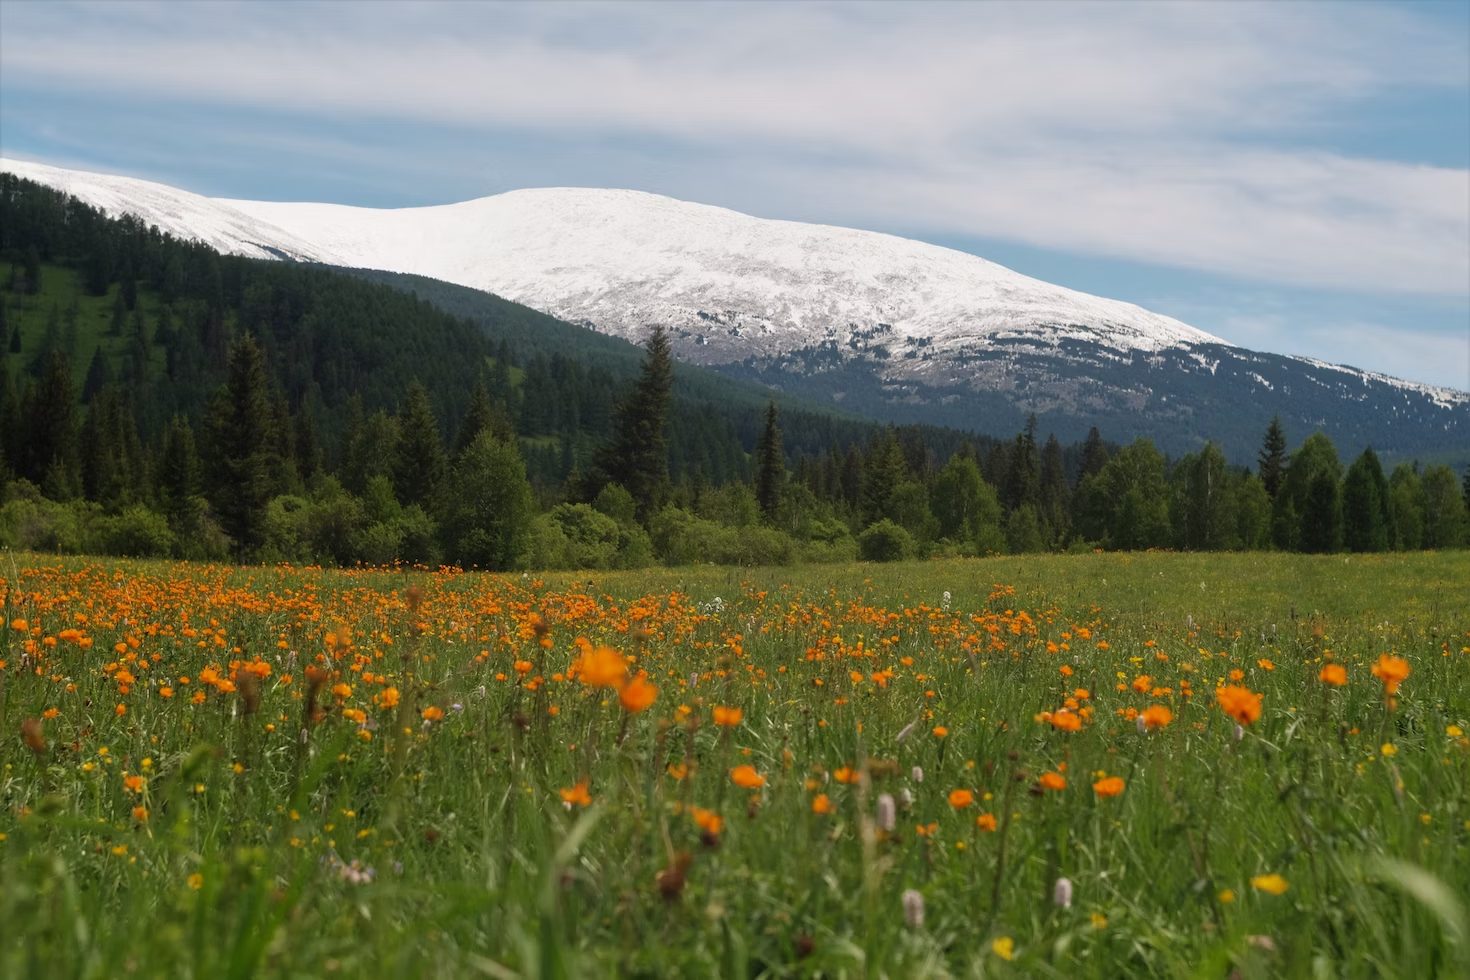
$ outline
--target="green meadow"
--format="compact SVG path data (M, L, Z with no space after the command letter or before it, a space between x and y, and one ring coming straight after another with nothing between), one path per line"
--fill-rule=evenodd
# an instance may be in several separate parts
M765 569L702 568L501 576L408 569L345 571L4 555L0 685L0 975L22 977L506 977L1450 977L1470 974L1470 553L1361 555L1111 553Z

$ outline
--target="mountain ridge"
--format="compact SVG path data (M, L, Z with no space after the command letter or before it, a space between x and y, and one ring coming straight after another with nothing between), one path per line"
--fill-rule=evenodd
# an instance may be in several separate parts
M1118 435L1154 434L1171 450L1189 449L1214 433L1215 416L1259 416L1269 407L1305 425L1343 430L1349 450L1364 445L1460 450L1470 445L1470 393L1313 359L1252 351L1141 307L1044 283L974 255L882 233L763 218L639 191L573 188L524 189L453 204L393 209L207 198L161 184L2 160L0 167L68 192L104 210L129 211L172 233L240 254L409 273L480 289L611 335L638 340L656 323L669 328L679 357L785 389L820 388L832 402L876 416L979 428L1034 412L1072 432L1086 419L1107 421ZM1226 437L1237 458L1246 450L1244 428Z

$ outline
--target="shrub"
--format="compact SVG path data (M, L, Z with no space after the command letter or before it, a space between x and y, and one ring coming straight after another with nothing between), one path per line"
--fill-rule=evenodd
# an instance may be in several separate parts
M884 519L870 525L858 536L858 549L860 557L867 561L884 562L899 561L914 554L915 544L913 537L903 528L889 519Z

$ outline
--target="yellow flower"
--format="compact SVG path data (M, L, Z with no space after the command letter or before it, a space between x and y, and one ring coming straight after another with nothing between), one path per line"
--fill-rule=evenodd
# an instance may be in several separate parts
M999 937L992 941L991 948L995 954L1004 960L1009 961L1013 959L1015 945L1014 940L1010 937Z
M1230 904L1234 902L1236 897L1235 893L1233 889L1225 888L1218 893L1218 900L1223 904Z
M1386 757L1391 757L1397 754L1398 751L1396 746L1392 743L1386 743L1381 746L1380 753Z
M187 884L190 889L196 891L201 889L204 881L202 874L196 872L189 875L187 880Z
M1259 891L1278 896L1287 891L1289 887L1288 881L1282 876L1274 873L1252 877L1250 881L1252 887Z

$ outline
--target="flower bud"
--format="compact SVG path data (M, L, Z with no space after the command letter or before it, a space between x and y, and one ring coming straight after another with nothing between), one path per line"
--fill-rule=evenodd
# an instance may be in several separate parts
M905 921L908 927L914 929L922 928L924 921L924 900L922 895L918 890L908 889L902 893L902 903Z
M1053 904L1059 908L1066 909L1071 907L1073 896L1073 885L1067 877L1059 877L1055 883L1053 891Z
M876 823L881 830L889 833L893 832L896 826L896 808L895 801L892 795L885 793L877 798Z
M921 766L914 766L911 771L911 779L917 783L922 783L924 778L924 772Z

